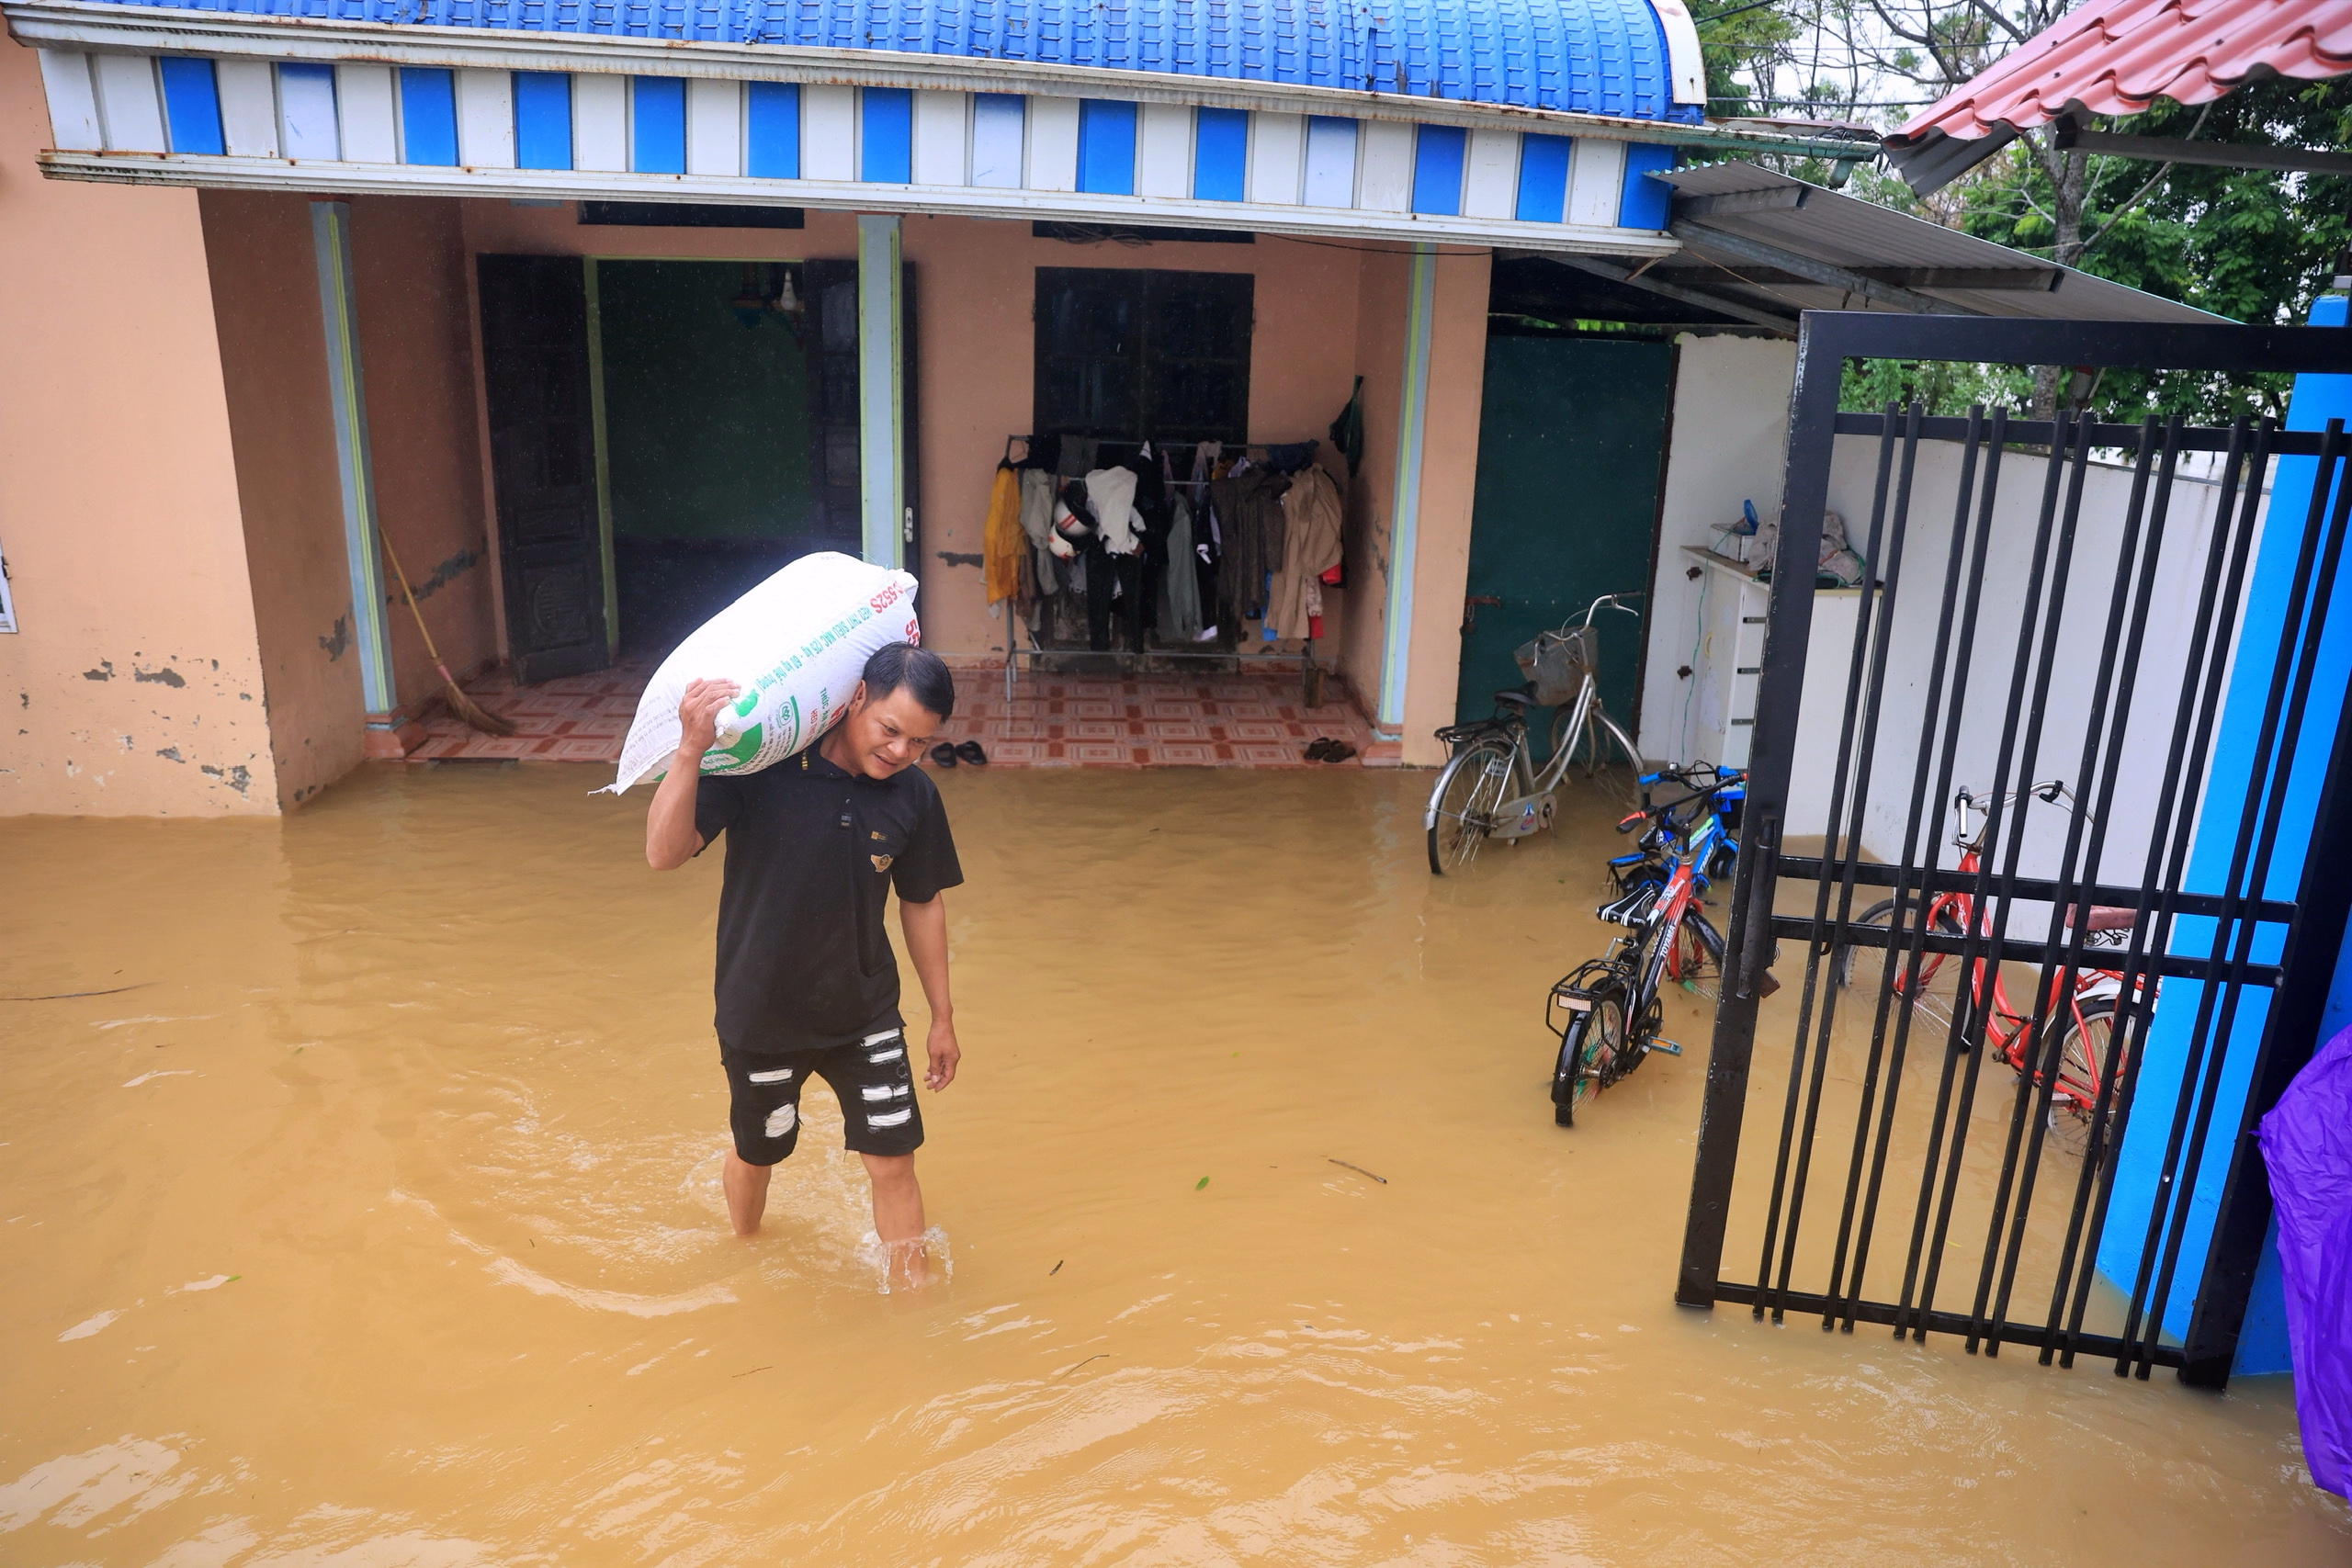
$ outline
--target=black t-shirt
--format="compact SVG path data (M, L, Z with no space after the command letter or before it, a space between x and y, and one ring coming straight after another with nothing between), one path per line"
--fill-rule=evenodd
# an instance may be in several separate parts
M917 766L883 780L851 774L817 754L815 746L754 774L703 776L698 782L695 826L707 845L725 834L726 855L718 927L716 1030L723 1044L739 1051L767 1053L829 1048L901 1024L899 976L883 927L887 893L894 886L903 901L927 902L963 879L944 807L933 781Z

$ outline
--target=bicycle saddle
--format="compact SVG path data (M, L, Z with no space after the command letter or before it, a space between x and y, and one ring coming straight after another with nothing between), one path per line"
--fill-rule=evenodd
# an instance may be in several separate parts
M1532 684L1498 691L1494 694L1496 703L1523 708L1534 704Z
M2088 911L2087 922L2082 928L2090 932L2103 932L2132 930L2138 918L2138 911L2132 908L2115 907L2092 907ZM2083 911L2080 906L2069 905L2067 911L2067 922L2069 926L2083 924Z

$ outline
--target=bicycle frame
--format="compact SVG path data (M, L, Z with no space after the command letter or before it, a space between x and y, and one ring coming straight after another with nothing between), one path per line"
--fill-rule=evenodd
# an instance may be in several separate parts
M1515 793L1494 807L1488 836L1507 840L1529 836L1550 827L1556 808L1552 797L1563 780L1580 739L1597 719L1628 760L1639 761L1633 740L1600 707L1596 671L1588 670L1570 705L1568 722L1561 731L1562 741L1540 770L1531 761L1529 730L1523 716L1515 714L1508 722L1511 728L1510 775ZM1597 613L1604 607L1639 614L1618 601L1626 595L1611 594L1596 599L1582 615L1581 627L1589 628Z
M2015 1072L2039 1074L2031 1062L2035 1043L2027 1038L2034 1014L2011 1006L1997 960L1981 956L1970 962L1968 998L1972 1007L1984 1010L1985 1041ZM2126 977L2120 971L2084 964L2076 968L2070 996L2060 996L2064 971L2042 977L2042 1016L2049 1021L2068 1015L2078 1031L2085 1028L2086 1003L2120 999ZM1962 789L1954 799L1956 829L1952 842L1962 852L1956 870L1965 876L1979 873L1991 806ZM1972 894L1955 891L1936 895L1921 912L1928 931L1946 929L1981 937L1990 935L1986 914ZM2052 1093L2085 1114L2095 1111L2101 1085L2081 1081L2065 1072L2063 1061ZM1906 987L1907 976L1893 982L1894 992L1914 1006L1951 955L1923 952L1915 985ZM2028 791L2049 804L2073 797L2054 780ZM2153 982L2143 976L2135 983L2134 1002L2153 998ZM1972 833L1968 821L1972 812L1983 818ZM2085 944L2101 941L2098 933L2085 932ZM2004 795L1999 803L2006 807L2017 797Z
M1552 1095L1563 1124L1572 1124L1573 1101L1588 1080L1598 1090L1625 1075L1652 1049L1679 1055L1679 1047L1657 1039L1663 980L1685 981L1681 933L1711 880L1708 869L1720 855L1736 859L1738 847L1724 822L1719 805L1739 788L1745 775L1721 776L1710 789L1627 817L1620 829L1654 816L1658 820L1639 852L1613 859L1609 866L1625 894L1597 911L1600 918L1628 929L1608 958L1589 960L1553 987L1546 1002L1546 1026L1561 1042ZM1611 1059L1598 1059L1585 1043L1598 1007L1615 994L1625 1029L1622 1050ZM1661 773L1643 776L1645 787L1664 779L1690 783L1683 775ZM1679 823L1676 814L1688 807L1700 814ZM1653 848L1661 853L1662 865L1648 857Z

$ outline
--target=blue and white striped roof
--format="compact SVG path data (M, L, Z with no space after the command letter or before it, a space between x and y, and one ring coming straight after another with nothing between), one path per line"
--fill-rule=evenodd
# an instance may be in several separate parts
M1123 72L1223 83L1317 88L1692 125L1702 120L1703 89L1696 31L1681 0L136 0L143 8L275 19L855 51Z

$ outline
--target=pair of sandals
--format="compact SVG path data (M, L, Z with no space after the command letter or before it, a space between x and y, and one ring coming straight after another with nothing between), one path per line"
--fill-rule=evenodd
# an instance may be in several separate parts
M941 742L931 750L930 757L934 765L943 768L953 768L962 763L985 766L989 760L978 740L967 740L959 743Z
M1335 738L1317 738L1306 748L1305 755L1307 761L1334 763L1342 762L1357 755L1356 750L1351 745Z

